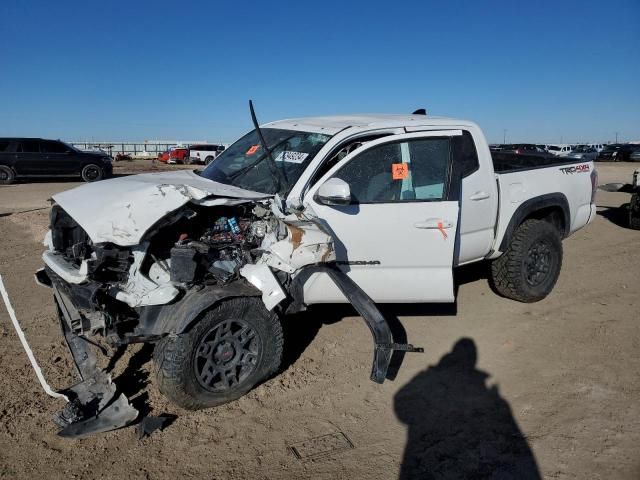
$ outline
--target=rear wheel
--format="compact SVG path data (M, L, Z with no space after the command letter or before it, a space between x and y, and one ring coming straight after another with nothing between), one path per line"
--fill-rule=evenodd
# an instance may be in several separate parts
M491 277L493 286L501 295L518 301L530 303L542 300L551 292L559 276L562 263L562 247L560 234L554 225L542 220L529 219L522 223L515 232L511 243L503 255L492 262L491 271Z
M99 166L94 164L89 164L84 166L82 170L81 175L82 179L86 182L92 182L100 180L104 177L104 173L103 169Z
M631 198L629 209L629 225L631 229L640 230L640 193L634 193Z
M174 403L184 408L193 410L221 405L241 397L257 384L276 372L280 365L283 343L282 329L278 316L266 310L259 298L238 297L225 301L213 307L205 313L203 318L189 331L179 335L165 338L157 344L154 354L157 381L161 392Z
M4 185L13 183L15 179L15 175L13 171L10 167L4 166L0 166L0 184L4 184Z

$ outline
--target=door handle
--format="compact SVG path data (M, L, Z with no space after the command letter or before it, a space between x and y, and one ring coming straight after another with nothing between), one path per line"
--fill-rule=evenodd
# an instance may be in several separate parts
M490 194L487 193L483 191L478 191L469 197L470 200L474 201L478 201L490 198Z
M414 223L414 228L425 229L440 229L438 230L453 228L453 223L449 221L444 220L435 218L430 218L425 221L421 222Z

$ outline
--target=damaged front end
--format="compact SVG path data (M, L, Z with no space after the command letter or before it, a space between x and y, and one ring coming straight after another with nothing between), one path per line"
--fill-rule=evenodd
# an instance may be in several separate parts
M81 383L61 391L70 402L56 418L63 436L77 437L121 427L132 423L139 414L123 395L118 393L109 375L98 367L94 352L137 342L153 342L186 332L207 309L225 299L236 297L260 297L266 309L282 314L304 308L304 301L297 280L314 269L328 273L366 321L374 337L375 347L371 379L381 383L385 379L393 350L416 351L412 346L395 344L388 326L373 302L346 274L336 267L332 237L317 220L300 212L285 215L278 198L262 197L254 192L205 190L199 182L192 179L189 185L169 183L161 176L141 175L132 179L139 187L133 190L126 180L113 180L102 184L121 182L122 190L134 191L137 198L111 197L111 210L105 211L104 203L94 204L96 213L92 215L91 205L76 203L85 199L66 192L55 197L56 202L51 211L51 228L44 241L48 248L43 254L45 267L36 274L37 282L52 288L63 332L81 379Z

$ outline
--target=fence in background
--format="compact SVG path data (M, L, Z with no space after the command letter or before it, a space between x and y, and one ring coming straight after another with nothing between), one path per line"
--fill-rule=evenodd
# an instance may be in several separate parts
M183 146L187 147L197 144L219 144L219 143L203 141L157 141L135 142L120 142L116 141L112 142L104 141L69 141L68 143L81 150L101 150L106 152L110 155L115 155L119 153L123 153L135 156L144 156L145 153L152 157L157 157L158 154L163 152L174 146Z

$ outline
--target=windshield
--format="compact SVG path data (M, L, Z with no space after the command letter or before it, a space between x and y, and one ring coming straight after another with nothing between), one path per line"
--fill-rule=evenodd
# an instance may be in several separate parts
M275 165L270 165L271 159L261 146L258 135L255 130L247 134L221 153L201 174L205 178L245 189L268 194L278 194L285 197L313 158L331 137L323 134L268 128L261 129L267 145L271 151Z

